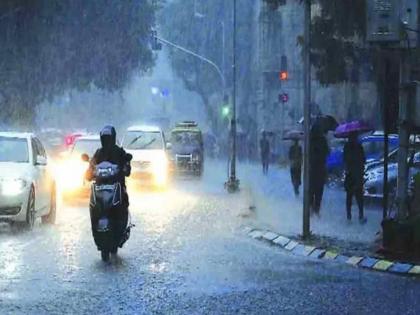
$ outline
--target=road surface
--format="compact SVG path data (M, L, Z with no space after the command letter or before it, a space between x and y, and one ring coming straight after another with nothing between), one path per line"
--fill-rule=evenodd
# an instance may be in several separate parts
M340 264L298 257L247 237L241 227L247 219L243 216L247 201L243 194L228 195L222 190L223 175L218 182L210 169L202 180L179 180L165 192L142 191L138 192L131 191L131 210L134 227L130 240L109 265L102 262L92 240L86 202L75 204L60 204L56 226L43 226L39 223L32 232L17 232L4 225L0 227L0 314L419 314L420 279L392 275L358 269Z

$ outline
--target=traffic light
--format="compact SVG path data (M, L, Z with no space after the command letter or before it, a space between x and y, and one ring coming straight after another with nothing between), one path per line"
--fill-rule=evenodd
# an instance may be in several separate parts
M223 118L225 118L229 116L230 114L230 109L229 105L224 105L222 108L222 114Z
M279 75L279 77L280 81L284 81L288 80L289 76L287 66L287 57L283 55L281 58L281 69Z
M279 76L280 80L282 81L286 81L288 78L288 72L286 71L280 71Z
M223 98L223 102L222 111L221 113L223 118L227 118L230 114L230 110L229 97L226 93Z

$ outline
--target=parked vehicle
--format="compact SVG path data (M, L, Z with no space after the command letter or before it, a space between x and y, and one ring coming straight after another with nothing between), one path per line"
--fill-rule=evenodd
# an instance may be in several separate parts
M367 165L365 175L365 190L364 197L370 199L383 199L383 177L384 169L383 160L381 160L381 163L376 163ZM388 191L391 197L395 196L397 186L398 168L397 158L398 152L398 148L391 153L389 157L388 172ZM410 159L409 164L409 178L411 178L420 171L420 153L416 152Z
M132 126L127 129L122 141L122 145L126 151L132 155L133 159L131 164L132 168L131 176L130 178L139 184L144 185L160 187L165 187L168 180L168 163L167 150L164 134L159 127L149 126Z
M0 132L0 221L5 221L30 229L34 226L35 220L40 216L43 223L54 224L56 217L56 187L54 178L50 168L48 166L48 161L45 149L41 142L34 134L26 133Z
M204 149L202 132L198 127L197 123L190 121L185 121L187 122L178 123L175 128L171 132L171 154L174 171L179 174L192 174L197 176L201 176L204 168Z

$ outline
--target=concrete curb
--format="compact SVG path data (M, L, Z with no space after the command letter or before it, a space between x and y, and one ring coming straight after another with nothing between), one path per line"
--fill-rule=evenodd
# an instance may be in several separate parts
M305 256L317 259L328 260L345 263L351 266L389 273L411 275L420 275L420 265L409 264L396 261L391 261L368 256L364 257L343 255L335 251L330 250L307 245L302 242L297 241L276 233L270 231L257 229L248 226L244 227L244 232L253 239L262 240L299 256Z

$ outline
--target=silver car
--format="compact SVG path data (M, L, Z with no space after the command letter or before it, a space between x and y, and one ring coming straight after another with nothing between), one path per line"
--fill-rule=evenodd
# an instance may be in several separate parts
M379 199L383 198L383 177L384 171L383 160L382 163L378 163L374 165L368 166L365 174L364 197L372 199ZM390 157L391 163L388 164L388 190L390 195L395 195L397 185L398 167L398 163L395 162L398 150L395 150ZM409 163L409 176L410 180L416 173L420 172L420 154L418 151L413 157Z

